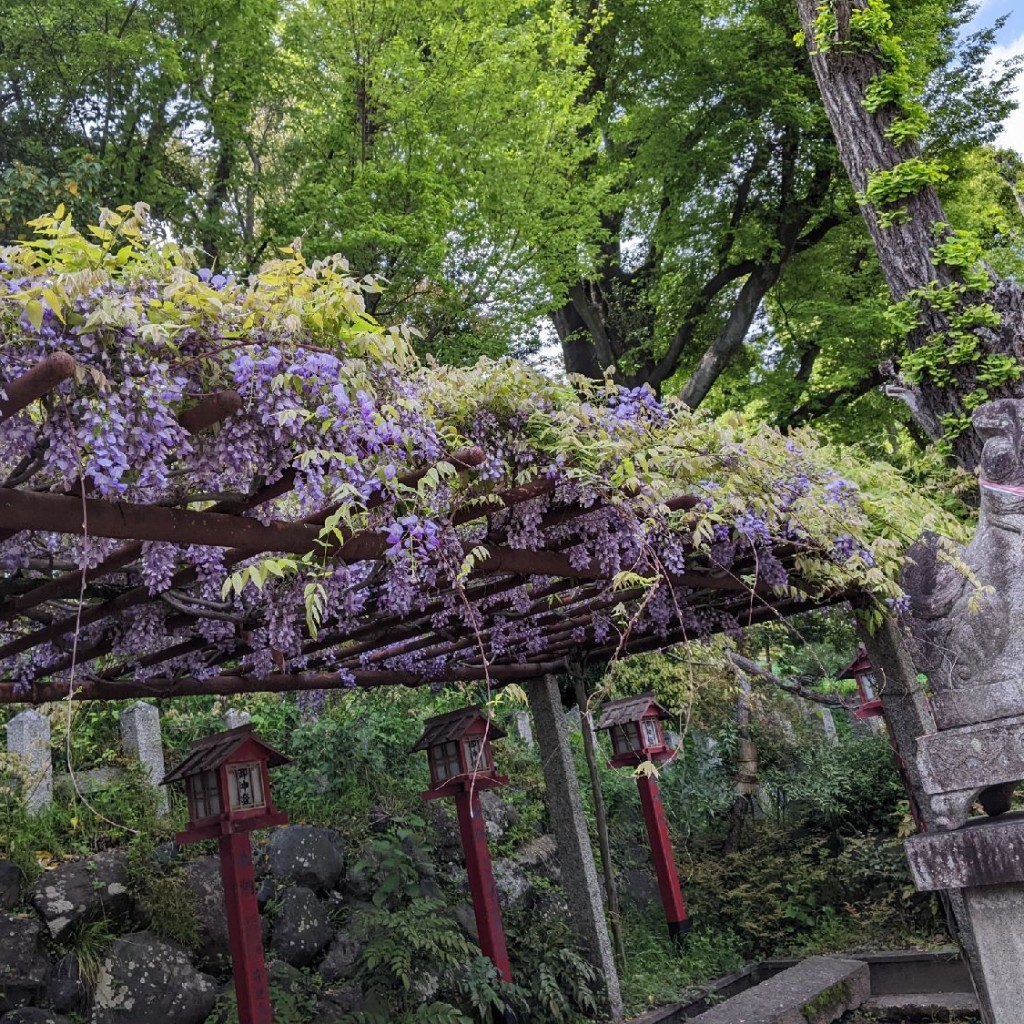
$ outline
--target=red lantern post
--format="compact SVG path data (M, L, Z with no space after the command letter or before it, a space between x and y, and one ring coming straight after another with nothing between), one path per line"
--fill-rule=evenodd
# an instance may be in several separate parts
M885 713L882 701L876 694L876 680L873 666L863 645L859 645L855 659L839 674L838 679L854 679L858 687L859 705L853 711L854 719L861 720L880 718L885 722ZM919 832L926 831L923 817L915 797L909 771L892 738L892 733L888 733L897 769L905 788L912 817Z
M495 884L479 796L482 791L504 785L509 780L495 772L490 742L505 735L483 712L479 705L428 719L423 734L412 750L427 750L431 777L431 787L420 795L424 801L452 796L455 801L481 950L492 961L506 983L511 981L511 971L497 890Z
M273 807L267 770L290 761L253 734L250 723L197 741L181 764L167 774L162 783L185 782L189 813L189 828L175 837L178 843L187 844L210 838L218 838L231 955L240 1024L273 1024L255 885L250 830L286 823L287 815Z
M862 644L858 649L857 656L843 671L839 676L840 679L854 679L857 684L860 702L853 712L854 719L862 720L884 717L881 700L875 694L875 679L873 667L867 655L866 650Z
M604 706L598 728L610 732L615 756L608 762L611 767L635 767L646 762L661 763L674 756L664 741L661 719L668 717L667 711L649 693L610 702ZM640 772L637 776L637 784L663 906L670 936L678 940L690 930L690 922L679 878L658 784L653 773Z

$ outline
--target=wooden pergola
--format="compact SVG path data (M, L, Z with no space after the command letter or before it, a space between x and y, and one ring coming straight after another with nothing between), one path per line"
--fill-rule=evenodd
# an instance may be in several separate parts
M314 638L306 633L302 646L303 670L248 674L237 667L249 650L246 637L260 619L238 624L235 641L210 654L217 673L201 679L159 667L212 647L195 627L210 611L187 597L199 576L193 567L174 574L168 594L152 594L135 572L146 540L221 548L227 570L260 555L302 555L321 548L321 527L339 506L288 519L288 497L297 477L292 470L270 484L255 480L248 495L195 508L130 503L91 497L88 478L62 494L20 486L14 473L0 489L0 540L28 530L125 541L87 571L51 566L40 560L0 578L0 663L50 643L65 647L66 653L30 679L0 681L0 702L37 704L61 699L90 700L384 686L486 680L496 685L562 671L568 659L596 662L664 648L696 637L678 614L663 628L637 627L633 615L649 593L642 585L619 590L595 562L583 564L567 552L608 507L558 501L558 478L538 477L519 487L494 490L481 481L473 490L478 499L454 510L449 522L466 534L465 551L478 554L459 592L460 606L472 608L473 630L450 620L452 584L422 585L406 615L387 613L378 566L384 561L388 541L371 519L368 528L334 537L323 552L326 561L360 566L368 597L358 618L343 630L327 628ZM668 576L674 600L700 618L700 635L763 622L847 600L850 592L821 593L801 585L797 564L804 549L788 541L772 549L791 576L786 596L755 580L757 567L751 554L725 569L689 547L686 572ZM169 602L168 647L133 659L113 655L118 623L145 605ZM15 415L75 373L74 359L58 352L7 385L0 420ZM241 408L241 396L224 390L179 413L179 423L193 434L206 430ZM544 544L537 550L513 546L506 511L541 496L550 500L538 526ZM513 622L529 637L500 656L489 653L489 639ZM446 460L470 478L486 459L484 450L472 448L450 453ZM665 502L670 510L691 510L699 499L683 493ZM426 465L400 479L414 486L431 468ZM88 644L67 640L96 625ZM136 678L139 667L151 674Z

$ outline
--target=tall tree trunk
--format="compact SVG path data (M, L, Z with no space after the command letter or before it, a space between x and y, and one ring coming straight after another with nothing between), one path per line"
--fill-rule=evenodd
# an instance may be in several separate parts
M852 39L851 20L854 11L867 9L868 0L829 0L828 8L834 13L836 30L818 46L818 14L826 6L819 0L797 0L801 22L811 54L811 63L838 146L839 153L855 191L865 194L872 176L920 156L919 148L912 140L897 146L886 133L901 114L892 103L872 113L864 103L869 84L889 68L875 46L866 45L863 38ZM934 247L949 231L941 202L934 187L924 187L904 201L906 217L886 226L875 207L865 202L861 208L893 297L897 302L924 288L961 283L959 270L934 259ZM996 279L993 274L988 292L968 294L970 301L988 301L1002 319L998 328L973 327L978 340L979 359L953 366L952 381L938 385L926 374L915 398L926 431L945 416L962 420L970 413L963 397L979 388L977 373L980 361L987 355L1006 355L1020 361L1024 351L1024 303L1017 284ZM907 335L908 346L911 352L947 335L951 328L950 320L932 304L923 302L919 325ZM980 455L980 441L969 429L950 439L954 456L967 470L974 470ZM1016 380L996 388L986 388L988 398L1024 397L1024 386Z

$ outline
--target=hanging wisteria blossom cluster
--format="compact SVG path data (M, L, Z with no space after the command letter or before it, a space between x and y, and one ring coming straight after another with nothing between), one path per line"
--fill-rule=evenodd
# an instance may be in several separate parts
M355 278L340 257L309 265L291 248L247 279L195 270L189 255L170 244L146 241L145 210L122 209L82 236L60 212L37 222L34 240L0 251L1 382L10 384L56 353L74 359L74 374L0 422L0 488L183 510L227 512L264 523L313 523L321 533L307 554L157 539L137 544L92 532L12 531L0 516L0 679L24 692L43 681L172 680L310 673L310 679L444 682L583 653L605 657L720 631L862 590L883 601L899 599L893 572L905 544L923 527L949 527L935 510L903 489L892 471L822 447L806 432L787 437L732 416L715 422L641 389L553 381L516 362L484 360L468 369L417 361L409 328L383 329L365 311L364 296L376 283ZM223 400L219 413L191 422L188 411Z

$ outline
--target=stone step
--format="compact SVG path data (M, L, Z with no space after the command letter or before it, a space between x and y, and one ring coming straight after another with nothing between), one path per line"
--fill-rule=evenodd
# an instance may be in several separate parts
M958 1021L965 1019L980 1020L980 1009L974 992L944 992L940 993L906 993L881 995L870 998L863 1005L863 1009L877 1011L879 1021L892 1020L902 1022L935 1022Z
M827 957L813 957L780 973L760 984L727 1000L693 1019L693 1024L831 1024L848 1011L861 1006L870 994L869 966L864 962Z

